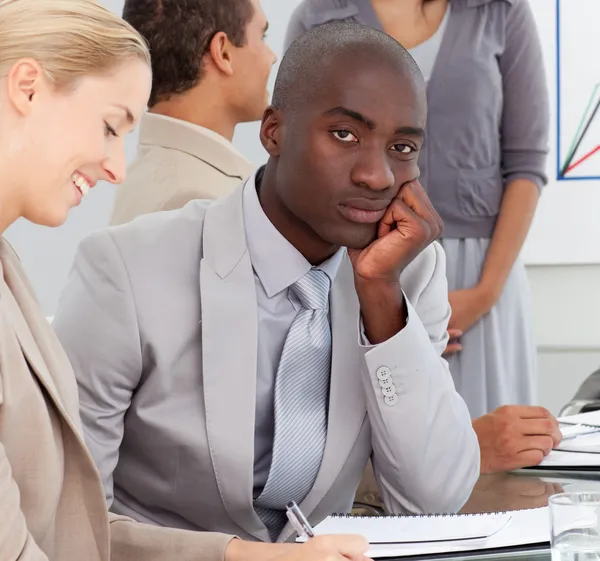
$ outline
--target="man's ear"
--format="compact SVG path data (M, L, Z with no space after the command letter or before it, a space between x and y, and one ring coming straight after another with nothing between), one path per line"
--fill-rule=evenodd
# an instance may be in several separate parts
M227 76L231 76L233 73L233 46L229 40L226 33L218 31L212 39L209 45L208 54L214 67Z
M47 80L41 67L34 59L22 59L13 64L9 71L7 78L7 86L8 100L21 115L27 115L31 112L33 105L37 100L38 95L47 85Z
M264 112L261 124L260 135L260 139L263 146L271 157L278 157L281 153L283 139L284 119L283 113L278 109L271 105Z

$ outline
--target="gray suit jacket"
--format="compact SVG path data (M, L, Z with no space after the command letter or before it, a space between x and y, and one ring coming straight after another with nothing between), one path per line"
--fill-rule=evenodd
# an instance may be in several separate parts
M93 234L82 243L53 324L74 366L80 389L81 411L88 443L101 473L108 499L114 511L142 520L169 526L234 533L247 539L270 540L265 527L253 509L253 455L257 352L257 307L254 275L246 245L241 188L217 202L193 201L180 210L143 217L129 224ZM409 324L397 335L367 354L359 344L359 308L350 261L345 257L331 291L333 350L328 435L322 464L313 488L300 506L314 523L334 512L348 511L370 455L386 506L393 512L456 511L466 501L479 474L479 449L466 406L455 390L446 362L440 356L446 344L449 310L443 249L436 243L421 254L403 274L402 285L409 302ZM400 399L394 406L386 405L376 374L384 365L390 369ZM278 540L288 539L294 531L289 524Z

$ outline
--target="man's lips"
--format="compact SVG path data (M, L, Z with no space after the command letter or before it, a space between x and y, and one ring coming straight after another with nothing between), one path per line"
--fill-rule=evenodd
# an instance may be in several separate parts
M390 203L389 201L365 199L352 199L339 204L341 214L347 219L353 222L360 223L377 223L382 219Z

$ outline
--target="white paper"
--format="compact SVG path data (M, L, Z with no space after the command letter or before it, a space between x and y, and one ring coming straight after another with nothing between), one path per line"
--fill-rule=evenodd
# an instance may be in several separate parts
M329 517L314 528L316 534L359 534L366 538L371 544L436 542L478 539L488 537L500 531L511 519L511 515L507 513L497 514L449 515L416 517L408 516L360 517L353 516Z

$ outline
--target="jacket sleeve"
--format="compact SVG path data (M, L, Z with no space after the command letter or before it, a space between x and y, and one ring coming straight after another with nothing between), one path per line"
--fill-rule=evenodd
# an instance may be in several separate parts
M373 452L372 457L375 474L387 511L394 513L446 513L459 511L469 497L480 473L480 450L466 404L456 391L447 361L441 357L447 341L447 328L450 312L445 271L445 253L437 242L427 249L420 264L412 263L411 280L401 279L408 310L408 320L404 329L387 341L375 346L365 346L365 371L363 377L369 419L371 424Z
M79 246L67 284L61 296L53 326L72 364L77 380L80 399L80 412L86 443L99 470L109 507L113 498L113 473L119 459L119 450L124 431L124 417L130 405L133 393L140 382L142 371L141 345L135 306L127 272L113 239L106 231L99 231L86 238Z
M47 557L38 546L29 531L25 517L20 507L20 495L18 486L12 476L12 470L3 445L0 442L0 560L5 561L48 561Z
M505 48L499 59L499 63L502 76L504 102L501 128L502 148L502 164L505 184L517 179L527 179L535 183L540 189L547 183L546 161L548 152L549 132L549 100L543 55L538 32L529 3L524 0L516 0L508 9L506 23Z
M111 561L223 561L225 557L225 551L229 543L235 537L230 535L208 532L194 532L169 528L151 526L138 523L128 518L110 514L111 550Z

